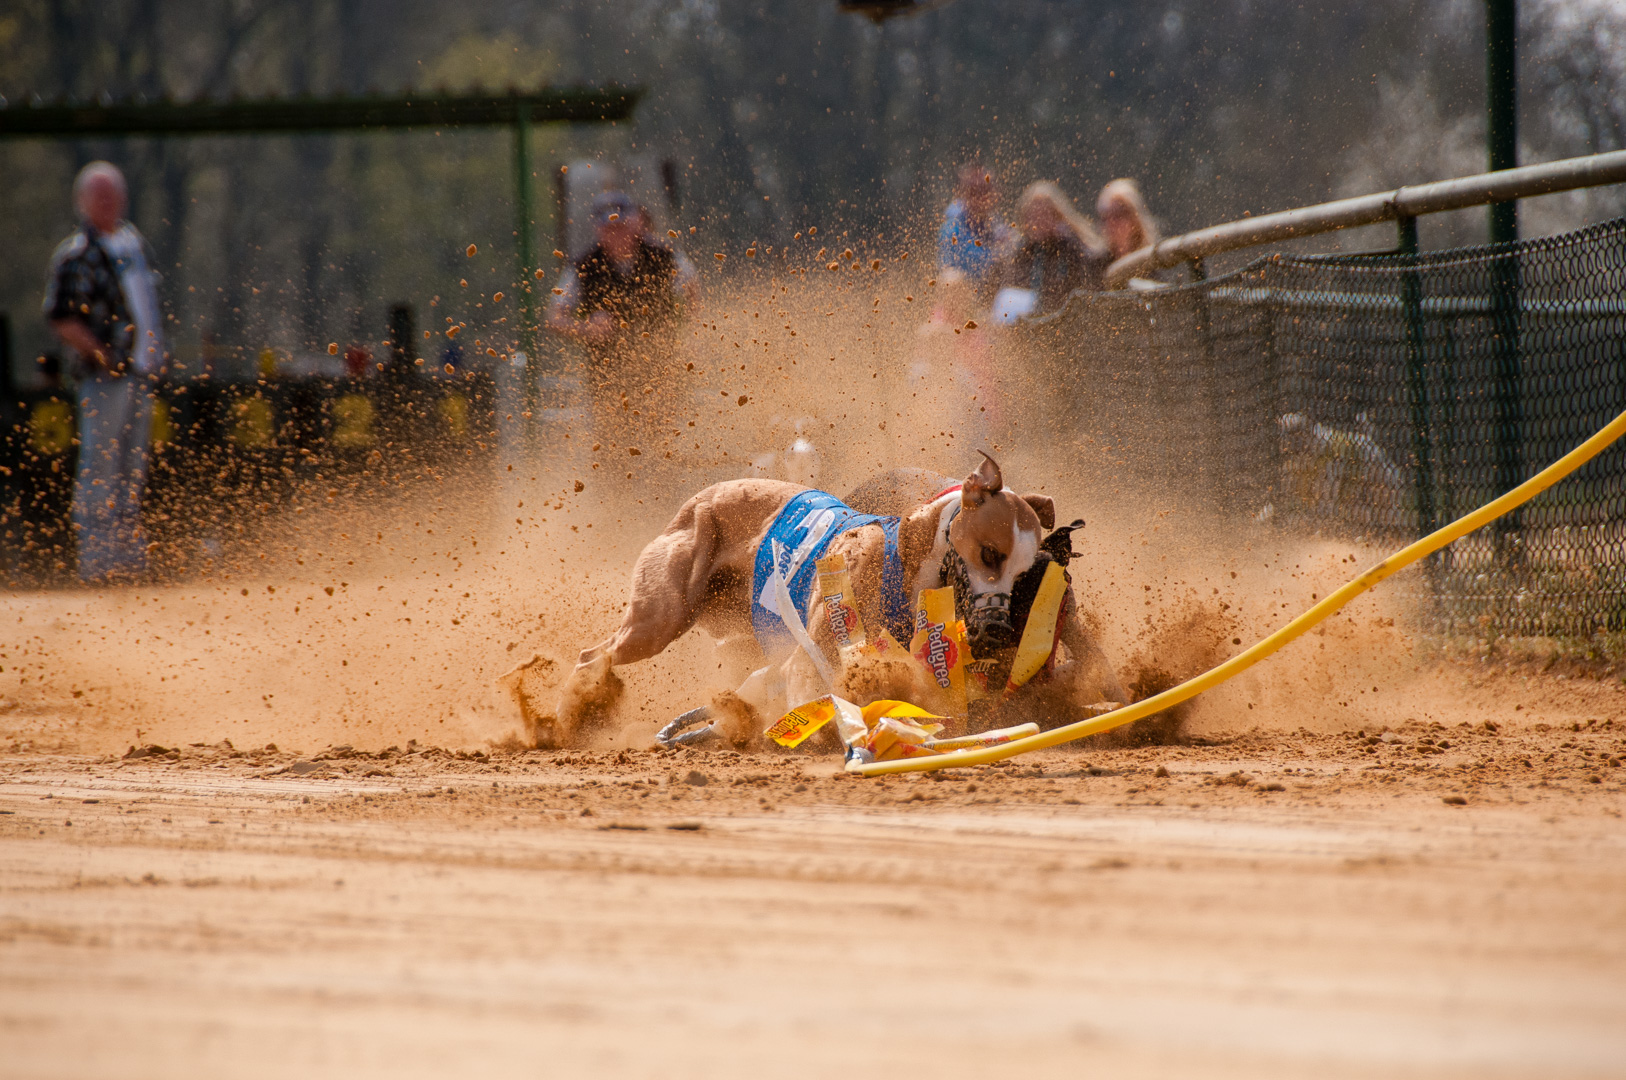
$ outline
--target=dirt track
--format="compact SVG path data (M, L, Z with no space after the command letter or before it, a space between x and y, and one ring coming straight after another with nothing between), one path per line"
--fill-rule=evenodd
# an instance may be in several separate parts
M132 759L9 754L0 765L0 1071L16 1077L328 1075L1076 1075L1081 1067L1121 1075L1619 1075L1626 1046L1626 863L1619 725L1607 719L1581 731L1407 727L1372 745L1356 734L1258 734L1196 746L1054 752L948 778L849 779L828 759L634 751L485 757L424 751L306 757L202 747Z

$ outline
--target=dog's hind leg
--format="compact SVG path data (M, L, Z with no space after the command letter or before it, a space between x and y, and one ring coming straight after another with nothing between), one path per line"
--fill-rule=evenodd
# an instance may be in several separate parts
M612 669L656 655L693 626L708 598L718 534L707 489L687 502L669 526L644 549L634 567L626 612L618 629L603 641L583 651L560 691L555 740L563 746L574 742L583 727L606 714L619 699L623 687Z

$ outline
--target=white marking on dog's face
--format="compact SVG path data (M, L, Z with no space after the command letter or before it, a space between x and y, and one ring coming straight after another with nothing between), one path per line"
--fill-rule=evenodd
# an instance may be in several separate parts
M1008 488L985 497L977 506L965 506L950 524L948 535L967 567L973 595L1011 593L1016 577L1034 565L1037 555L1040 536L1038 516L1028 504Z

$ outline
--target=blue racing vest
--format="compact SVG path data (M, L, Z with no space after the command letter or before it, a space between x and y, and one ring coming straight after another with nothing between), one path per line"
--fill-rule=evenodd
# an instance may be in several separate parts
M885 537L881 604L884 624L894 635L907 634L912 619L899 548L900 518L861 514L827 493L811 490L797 494L776 516L759 545L754 565L751 612L753 631L765 654L771 657L788 651L796 645L793 636L775 611L763 602L773 603L764 593L776 569L785 581L804 626L808 625L813 600L812 585L817 560L823 556L833 538L868 525L880 525Z

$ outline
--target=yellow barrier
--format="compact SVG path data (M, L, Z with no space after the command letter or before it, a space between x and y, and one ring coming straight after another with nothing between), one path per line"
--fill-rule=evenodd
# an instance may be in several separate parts
M1603 429L1529 480L1500 497L1388 557L1253 646L1208 671L1166 691L1118 710L994 747L953 752L937 756L864 764L849 762L847 771L867 776L982 765L1111 730L1172 707L1226 681L1274 653L1347 605L1350 601L1388 577L1535 497L1586 463L1626 433L1626 412L1621 413Z

